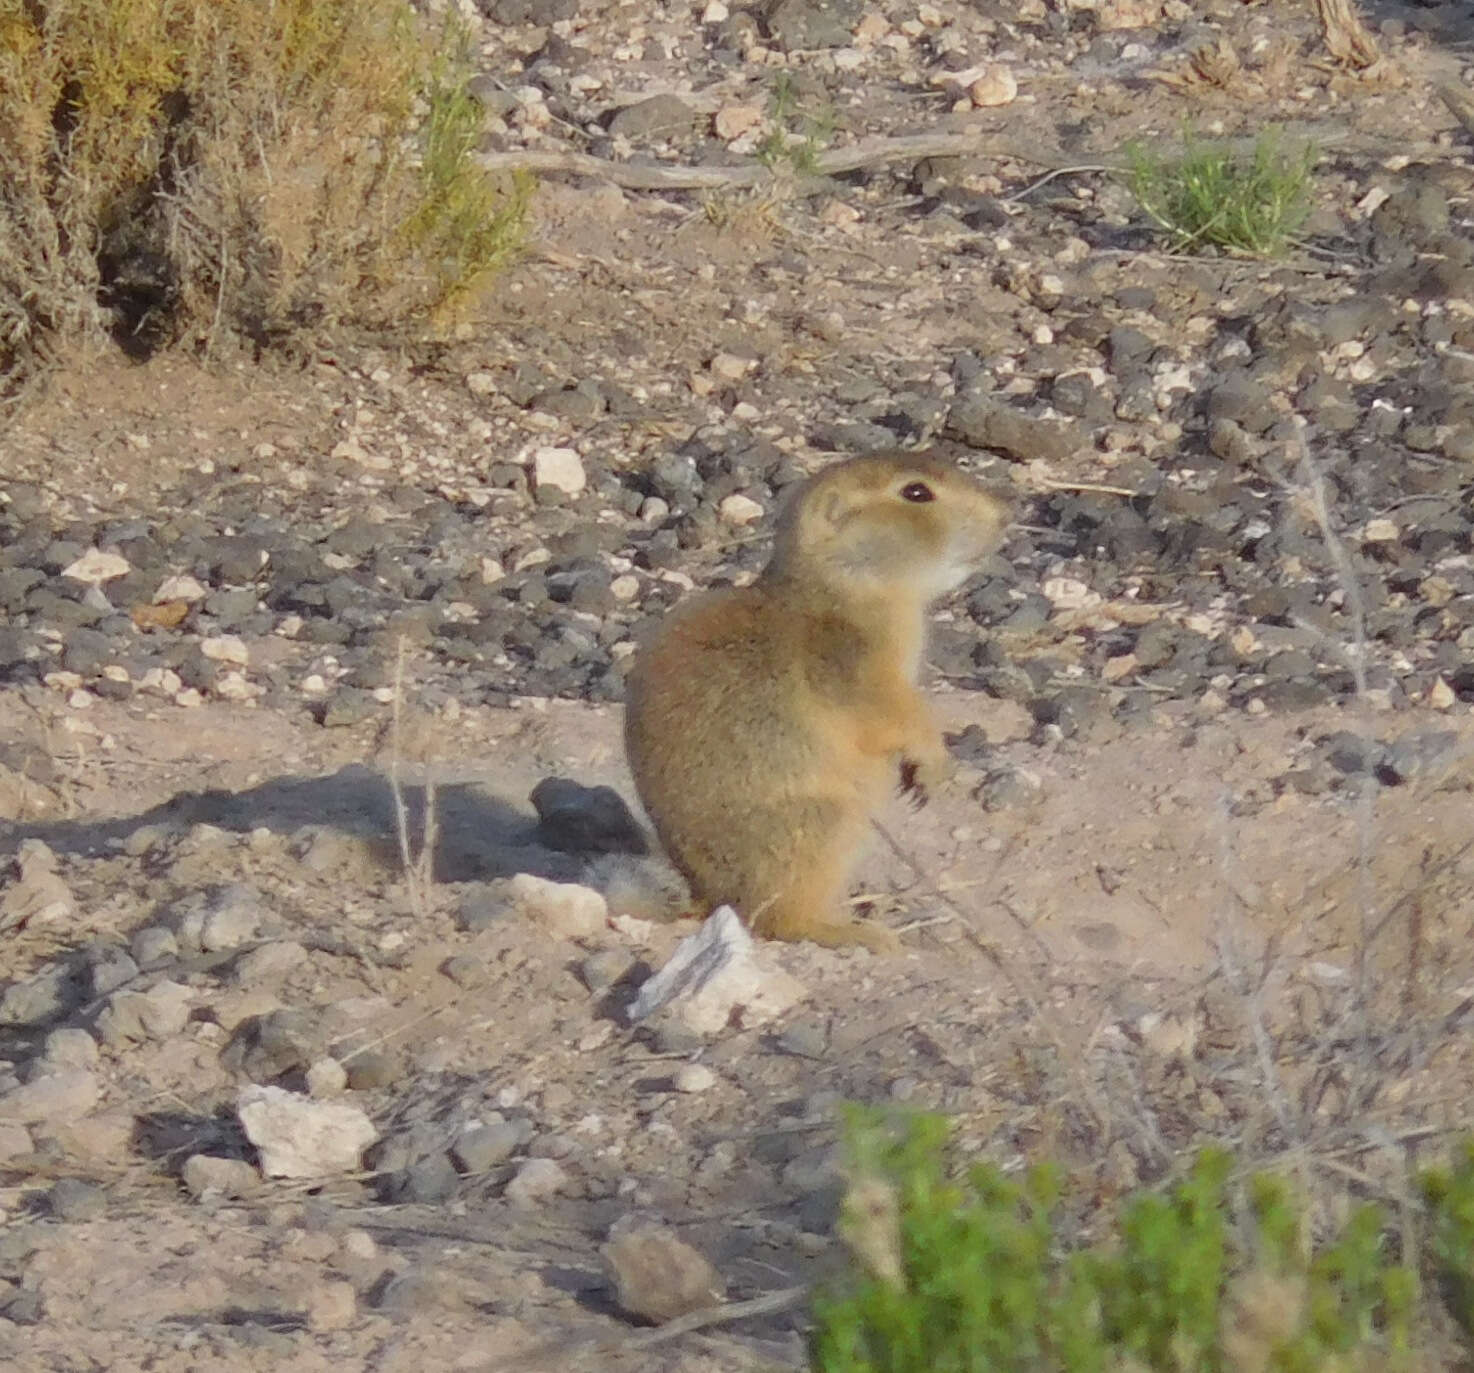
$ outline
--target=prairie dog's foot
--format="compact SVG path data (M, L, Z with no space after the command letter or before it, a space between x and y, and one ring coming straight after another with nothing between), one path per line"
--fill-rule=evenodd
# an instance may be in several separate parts
M916 810L925 806L932 794L947 782L956 773L956 764L950 753L942 747L939 752L923 758L903 758L900 765L900 789Z

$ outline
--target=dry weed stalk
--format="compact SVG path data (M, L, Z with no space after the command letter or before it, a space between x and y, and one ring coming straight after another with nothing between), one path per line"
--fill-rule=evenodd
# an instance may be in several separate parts
M418 846L414 843L402 777L404 754L404 695L407 640L402 636L398 639L390 731L389 783L394 807L396 830L407 896L413 915L422 919L429 914L434 886L434 859L438 838L436 795L434 780L421 757L422 795L422 818Z
M1020 960L1007 956L995 945L975 932L968 911L938 884L913 856L876 820L873 826L886 844L930 894L955 916L964 935L1000 972L1027 1004L1036 1022L1052 1042L1062 1064L1075 1082L1081 1104L1086 1108L1104 1139L1111 1135L1111 1117L1104 1100L1087 1071L1089 1037L1053 1013L1044 990L1031 970ZM1021 928L1032 937L1038 937L1020 920Z

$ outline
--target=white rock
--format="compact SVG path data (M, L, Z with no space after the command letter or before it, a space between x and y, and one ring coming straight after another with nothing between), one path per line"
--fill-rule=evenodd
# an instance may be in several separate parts
M615 599L622 603L632 602L638 596L640 587L639 578L631 574L623 574L614 578L610 585L610 590Z
M739 380L756 367L756 360L720 351L710 359L709 369L713 375L724 380L733 381Z
M94 1073L78 1069L63 1070L37 1077L0 1097L0 1124L57 1123L75 1121L96 1106L101 1094L100 1085Z
M724 22L729 16L729 7L721 0L709 0L702 13L701 20L702 24L718 24Z
M133 566L119 554L100 551L94 547L89 549L63 570L62 575L70 579L95 585L128 574Z
M534 452L532 462L534 487L550 486L572 496L580 493L586 488L587 480L581 458L574 449L561 447L543 447Z
M237 670L230 670L220 673L214 684L214 694L224 700L244 701L253 698L258 694L258 690L252 685L242 673Z
M718 507L719 517L728 524L740 527L748 525L760 519L764 512L760 503L740 493L734 493L723 498Z
M493 394L496 390L496 378L494 374L486 371L477 371L466 374L465 381L467 388L473 395L484 396Z
M237 1114L247 1137L259 1150L263 1175L270 1177L316 1177L358 1170L364 1150L378 1138L378 1132L363 1110L344 1102L320 1102L273 1086L250 1085L242 1089L237 1100Z
M193 576L184 574L167 576L161 583L153 597L153 604L162 604L175 601L192 602L203 600L208 590Z
M668 1005L689 1029L701 1034L717 1034L737 1016L744 1026L761 1024L785 1012L806 995L806 988L789 974L761 960L754 941L731 906L718 907L697 931L680 942L665 967L645 982L627 1014L633 1023Z
M673 1084L678 1092L693 1094L704 1092L714 1086L717 1080L714 1071L702 1064L688 1063L681 1066L674 1075Z
M315 1099L326 1100L341 1096L347 1089L347 1071L336 1059L326 1057L314 1061L307 1070L305 1077L309 1094Z
M226 662L240 666L249 663L249 651L245 644L237 635L220 635L202 638L199 645L200 651L204 657L217 661Z
M509 1203L520 1208L530 1208L548 1200L565 1189L569 1179L564 1169L554 1159L534 1158L525 1162L507 1185L504 1194Z
M540 925L556 936L570 938L593 936L606 927L609 912L605 897L593 888L571 883L560 883L522 872L507 880L507 894L524 916Z

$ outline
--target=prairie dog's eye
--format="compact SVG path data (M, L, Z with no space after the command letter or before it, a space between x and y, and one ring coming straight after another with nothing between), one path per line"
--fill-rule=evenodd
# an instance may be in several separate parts
M914 503L925 503L933 501L935 497L932 488L923 481L913 481L904 486L900 493L904 500Z

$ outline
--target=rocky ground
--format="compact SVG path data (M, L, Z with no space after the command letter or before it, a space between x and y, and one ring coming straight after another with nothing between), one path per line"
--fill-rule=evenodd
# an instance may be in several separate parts
M1105 1197L1164 1176L1202 1139L1298 1159L1329 1210L1355 1185L1379 1194L1467 1125L1474 706L1474 243L1468 139L1434 88L1470 83L1473 30L1460 6L1368 7L1385 60L1357 75L1327 60L1307 11L1287 3L778 4L769 10L567 0L489 0L478 17L491 156L600 159L603 175L544 173L530 251L451 339L323 349L299 368L240 360L81 361L13 418L0 455L0 906L0 1362L22 1369L472 1368L745 1369L802 1366L802 1304L656 1343L619 1308L602 1253L614 1226L658 1222L705 1255L732 1300L790 1288L834 1269L835 1110L847 1098L939 1107L957 1118L963 1147L1012 1166L1053 1153ZM559 886L588 874L529 794L550 775L631 793L618 746L618 704L635 640L689 589L751 575L783 489L834 454L929 442L1017 491L1020 519L1002 551L938 615L931 662L961 774L919 817L898 806L863 878L871 913L907 932L902 960L787 946L759 951L757 991L717 1034L675 1008L631 1026L628 1003L692 927L639 925ZM1270 120L1320 146L1314 215L1282 262L1168 254L1111 171L1129 139L1254 135ZM850 146L889 150L832 177L800 178L794 166ZM975 149L902 156L875 140L967 134ZM436 819L433 869L417 860L427 807Z

